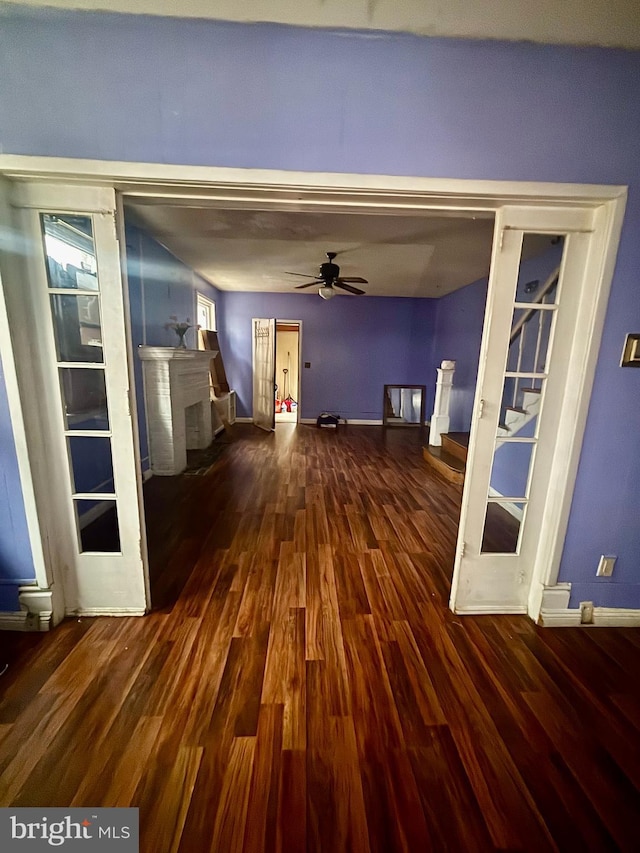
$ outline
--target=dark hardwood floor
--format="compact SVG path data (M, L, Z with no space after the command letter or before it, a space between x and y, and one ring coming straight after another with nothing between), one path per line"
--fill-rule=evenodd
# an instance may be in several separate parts
M640 633L631 629L539 629L525 617L456 617L447 607L461 488L439 480L422 459L419 431L347 426L335 431L281 424L273 436L244 425L233 427L230 443L206 476L152 479L146 488L155 611L145 618L68 619L49 635L4 635L1 639L11 667L0 679L0 806L139 806L143 853L226 853L230 851L329 851L637 850L640 813L640 682L634 676L640 650Z

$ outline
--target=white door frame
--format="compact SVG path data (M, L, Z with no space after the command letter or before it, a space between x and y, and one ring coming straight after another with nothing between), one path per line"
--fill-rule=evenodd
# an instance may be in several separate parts
M99 183L151 203L156 199L168 200L173 204L193 204L194 199L204 205L245 209L315 210L391 214L417 214L435 210L452 215L489 213L511 206L546 207L549 230L554 230L553 211L567 206L593 208L594 237L588 275L589 287L594 296L588 316L584 316L584 353L583 368L570 401L572 429L566 439L567 453L563 459L555 458L553 474L564 484L556 516L546 530L542 544L546 561L538 560L531 582L528 613L537 620L547 590L555 588L566 531L602 331L628 191L622 186L457 180L332 173L315 173L85 160L0 154L0 174L11 180L47 178L56 181L94 184ZM34 414L20 402L18 372L12 364L14 359L30 359L29 348L18 346L15 332L12 340L1 335L0 350L7 377L11 413L28 518L36 516L26 438L29 428L26 423ZM34 554L43 551L41 534L32 523L30 533ZM48 572L55 571L51 555L43 555ZM3 286L7 288L6 273L2 270Z

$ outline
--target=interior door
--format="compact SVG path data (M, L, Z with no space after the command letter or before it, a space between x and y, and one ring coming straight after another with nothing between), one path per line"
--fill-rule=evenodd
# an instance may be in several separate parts
M556 437L574 402L568 378L573 342L581 333L578 320L580 300L585 284L593 211L586 209L513 208L498 211L484 325L450 606L458 612L526 612L529 588L554 496L553 468ZM558 251L557 284L540 300L527 296L522 274L527 262L526 248L544 235L552 235ZM531 338L514 355L512 330L521 328L525 317Z
M138 491L140 482L135 458L119 246L115 226L116 198L112 189L36 183L21 185L17 201L30 246L27 277L32 306L34 356L42 382L42 440L47 448L47 464L36 486L56 509L54 538L49 544L50 557L57 565L64 588L66 613L95 614L143 613L147 607L146 578L141 535L142 523Z
M267 431L275 430L275 375L276 319L257 319L253 318L252 322L253 330L253 423L257 426Z

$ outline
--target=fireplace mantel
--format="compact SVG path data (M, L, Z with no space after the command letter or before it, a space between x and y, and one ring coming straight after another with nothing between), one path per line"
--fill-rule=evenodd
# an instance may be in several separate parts
M203 351L178 348L140 346L138 352L143 364L144 388L146 414L149 437L149 450L151 471L154 475L169 476L181 473L186 466L186 449L202 449L208 447L212 439L209 368L211 359L218 353L209 350Z

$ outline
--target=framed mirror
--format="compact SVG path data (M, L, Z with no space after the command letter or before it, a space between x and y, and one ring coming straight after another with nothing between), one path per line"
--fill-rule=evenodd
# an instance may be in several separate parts
M384 384L383 416L383 426L408 426L419 427L425 425L426 385L408 385Z

